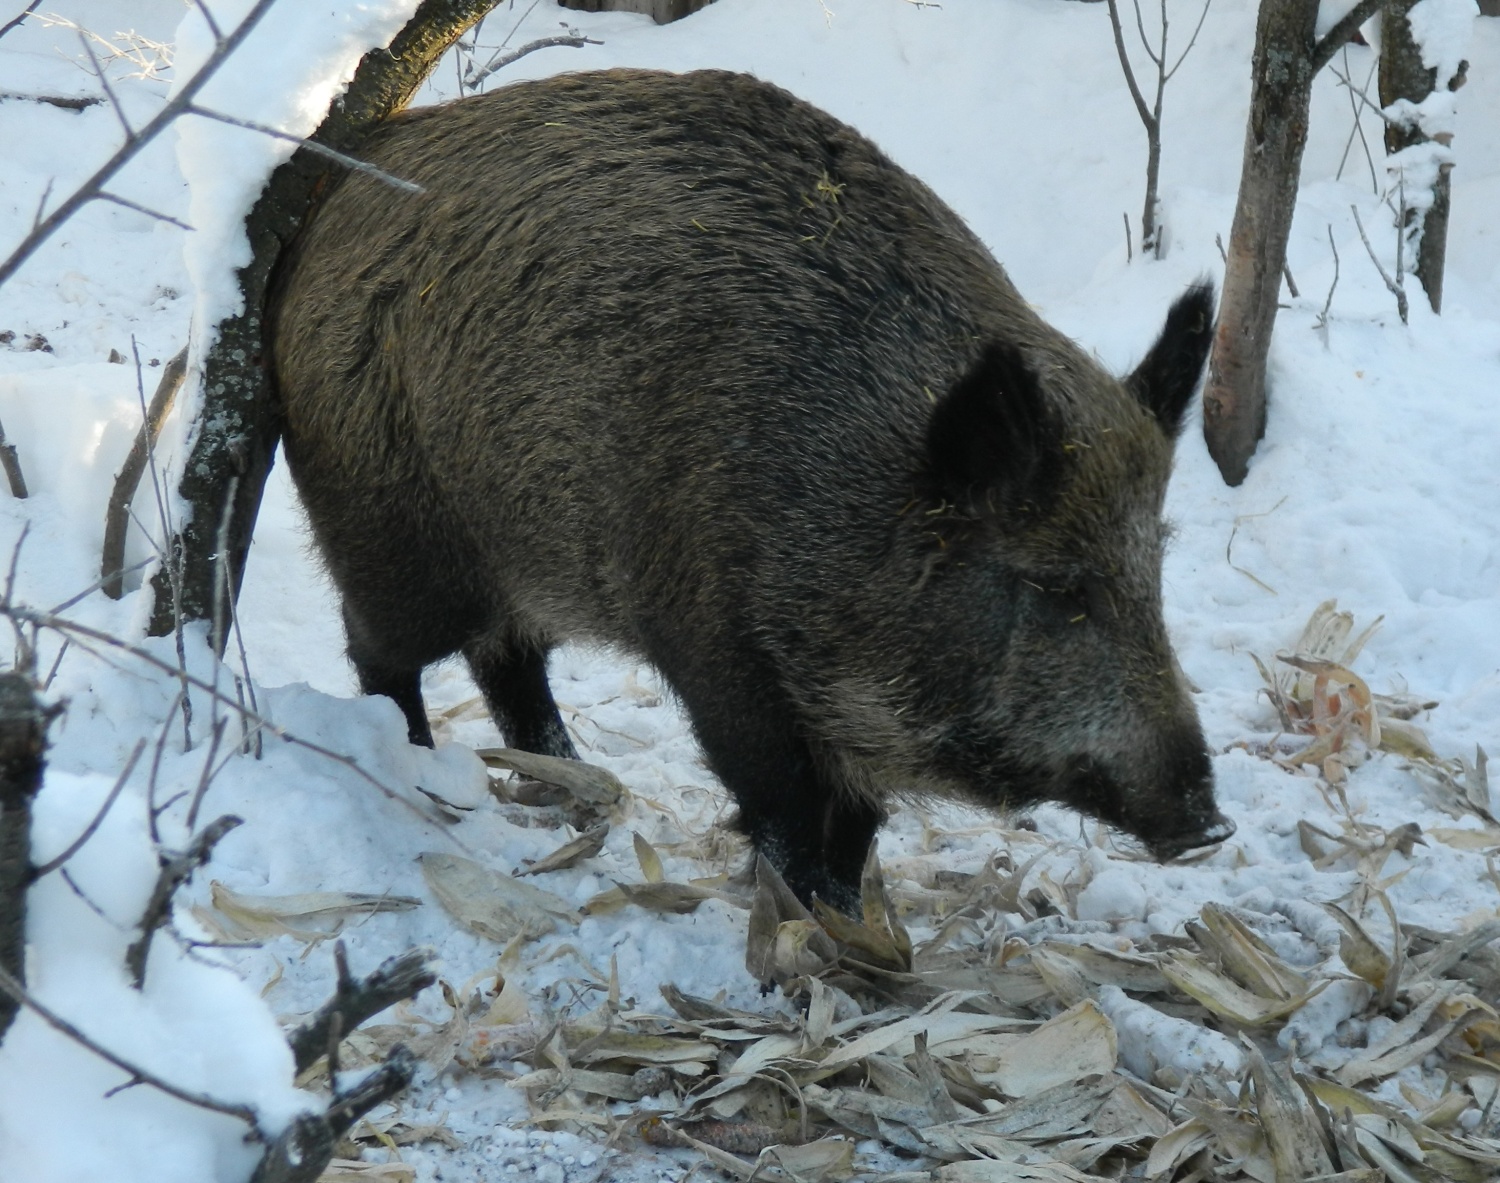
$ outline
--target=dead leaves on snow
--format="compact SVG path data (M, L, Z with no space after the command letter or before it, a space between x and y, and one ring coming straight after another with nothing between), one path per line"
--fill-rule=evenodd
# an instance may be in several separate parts
M1410 720L1439 704L1409 695L1374 694L1364 680L1349 668L1384 619L1380 617L1351 640L1353 614L1338 611L1333 599L1315 609L1292 652L1278 654L1275 661L1285 668L1272 669L1252 654L1285 735L1310 737L1306 744L1274 758L1289 768L1313 767L1331 786L1342 785L1351 769L1379 750L1406 760L1421 779L1430 785L1441 807L1457 816L1477 816L1494 828L1493 838L1500 842L1500 827L1489 792L1486 752L1478 747L1473 764L1464 758L1446 759L1437 755L1425 733Z

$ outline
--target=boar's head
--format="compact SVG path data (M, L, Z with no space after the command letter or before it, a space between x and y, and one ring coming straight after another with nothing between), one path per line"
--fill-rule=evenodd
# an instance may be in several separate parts
M1135 371L1118 382L1081 354L990 344L935 408L926 439L929 569L922 588L930 618L947 632L929 631L927 658L943 667L914 672L917 714L931 727L938 775L985 804L1015 807L1048 799L1078 809L1138 837L1161 861L1228 837L1235 828L1215 807L1211 763L1199 721L1167 637L1162 610L1163 503L1175 438L1202 369L1212 335L1213 293L1205 283L1192 289L1173 306L1161 336Z

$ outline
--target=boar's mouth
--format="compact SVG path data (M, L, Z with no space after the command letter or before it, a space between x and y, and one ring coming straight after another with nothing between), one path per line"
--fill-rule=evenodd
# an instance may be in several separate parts
M1202 849L1220 844L1236 833L1236 824L1220 812L1216 811L1202 828L1158 838L1143 838L1155 859L1164 863Z
M1186 787L1161 797L1155 796L1143 807L1132 808L1133 795L1102 762L1091 756L1081 755L1070 760L1053 797L1121 829L1141 841L1156 861L1164 863L1224 842L1235 833L1237 825L1212 805L1211 780L1194 776L1183 781Z

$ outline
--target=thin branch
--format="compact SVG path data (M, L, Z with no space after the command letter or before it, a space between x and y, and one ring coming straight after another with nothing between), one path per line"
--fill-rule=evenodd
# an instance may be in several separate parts
M33 870L33 881L38 880L62 867L89 841L113 806L135 768L146 745L146 739L140 738L102 805L83 832L60 854L53 859Z
M195 115L225 124L256 132L297 146L336 162L351 170L363 173L402 191L414 194L426 193L421 185L397 177L377 167L310 139L282 131L267 125L218 112L193 104L187 104L183 112Z
M1170 81L1194 47L1213 0L1205 0L1204 6L1189 42L1176 62L1166 74L1166 80Z
M1377 104L1371 101L1364 92L1355 87L1351 80L1344 74L1334 68L1330 67L1330 71L1350 92L1355 98L1379 116L1384 122L1393 127L1405 127L1406 125L1399 120L1391 117Z
M1160 69L1162 64L1158 57L1153 52L1144 27L1142 14L1139 0L1132 0L1139 36L1144 49L1152 63Z
M1152 117L1137 83L1126 49L1118 9L1117 0L1106 0L1118 56L1127 81L1128 87L1141 119L1149 130L1152 124Z
M186 675L186 658L184 632L182 626L180 556L157 547L160 568L166 571L174 608L174 639L179 671ZM169 540L175 538L169 502L166 497L154 453L154 440L149 440L145 449L145 457L151 479L162 539ZM146 405L143 374L138 341L132 332L131 337L132 356L135 364L137 390L143 425L150 424L151 414ZM192 701L185 691L180 697L184 736L184 751L191 749ZM163 398L162 385L168 382L168 373L164 373L153 401L153 406ZM174 400L181 379L166 397L169 402ZM185 368L188 347L184 346L180 354ZM176 357L167 363L169 372L177 361ZM161 416L163 421L168 410L164 407ZM120 543L122 558L124 541L122 536ZM7 596L6 604L14 602Z
M1367 252L1388 289L1396 297L1399 315L1403 324L1407 323L1408 304L1404 291L1389 275L1382 266L1373 250L1363 227L1356 207L1351 205L1359 234Z
M149 950L156 930L164 923L171 909L173 895L211 856L213 849L222 838L243 823L241 819L230 814L215 820L193 839L187 850L163 860L158 879L140 922L141 936L127 948L125 963L137 990L143 987Z
M276 0L257 0L251 10L231 34L217 39L216 47L204 65L154 117L120 147L112 157L50 215L35 227L0 266L0 285L7 281L42 243L46 240L81 207L97 197L105 184L152 140L158 132L186 109L196 95L244 40Z
M112 203L187 231L194 231L194 227L179 219L150 208L113 193L102 190L96 196L100 200Z
M588 44L603 45L602 41L579 35L559 35L534 41L506 53L496 54L485 67L466 76L464 81L471 89L475 88L495 73L517 60L533 52L550 47L561 46L580 48Z
M178 700L186 692L181 687L165 714L155 747L152 766L147 785L147 812L149 831L153 845L159 847L161 842L158 824L159 816L166 806L158 807L155 802L156 790L159 778L160 768L170 728L171 720L178 708Z
M44 693L50 690L51 685L57 674L71 643L68 639L64 638L47 676L42 683L41 688Z
M81 887L65 867L60 872L60 877L78 899L98 917L116 931L125 934L130 930L107 914Z
M0 37L4 36L23 23L28 16L32 15L42 0L31 0L22 12L0 27Z
M1334 261L1334 275L1323 307L1315 323L1315 328L1326 328L1332 300L1339 280L1340 266L1340 261L1330 223L1327 227L1328 238Z
M1369 86L1374 79L1378 69L1378 59L1372 60L1366 82L1357 92L1346 77L1340 76L1348 93L1353 118L1351 127L1335 178L1340 180L1356 135L1360 141L1370 172L1373 190L1378 196L1379 186L1370 146L1364 133L1359 105L1359 98L1367 98ZM1347 44L1343 49L1345 73L1349 73L1348 50Z
M1334 54L1353 37L1360 27L1380 9L1382 0L1360 0L1356 5L1328 30L1313 48L1311 59L1311 70L1315 74L1330 62Z
M135 133L109 81L105 70L94 51L88 36L83 30L79 28L78 35L108 101L123 129L128 140Z
M205 0L194 0L194 5L208 26L216 42L222 42L223 38L222 31Z
M367 1020L397 1002L412 998L436 980L435 974L426 966L431 951L416 949L389 959L360 982L349 976L343 942L339 940L334 947L338 976L334 994L317 1013L288 1036L298 1074L303 1072L328 1050L330 1043L329 1028L337 1018L344 1033L352 1032Z
M405 1089L415 1074L417 1064L414 1056L403 1045L396 1045L382 1064L351 1089L335 1096L324 1114L298 1114L268 1149L250 1179L250 1183L312 1183L320 1177L331 1160L338 1140L366 1113Z
M259 1132L259 1117L255 1110L247 1105L225 1102L178 1087L131 1063L97 1043L35 999L4 969L0 967L0 990L33 1012L56 1031L140 1082L190 1105L236 1118L246 1123Z
M203 799L209 786L234 753L226 754L225 761L214 767L213 763L229 721L228 716L221 716L215 719L199 782L194 791L186 818L185 827L191 832L195 827L199 810Z

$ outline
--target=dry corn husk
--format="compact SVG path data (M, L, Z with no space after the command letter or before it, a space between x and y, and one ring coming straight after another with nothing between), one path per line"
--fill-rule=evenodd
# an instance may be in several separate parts
M217 880L210 885L210 900L220 918L213 927L243 936L267 938L286 935L307 939L326 937L334 926L353 916L405 911L421 906L422 900L413 897L347 892L325 891L286 895L258 896L234 891ZM309 929L308 924L323 926Z
M523 776L564 789L579 801L595 807L614 807L628 796L624 786L614 774L601 767L580 761L549 756L508 748L476 748L476 754L488 766L518 773Z
M560 920L576 924L577 913L558 896L461 856L438 852L425 852L418 856L424 877L444 908L467 928L481 936L504 943L517 936L532 939L553 931Z

